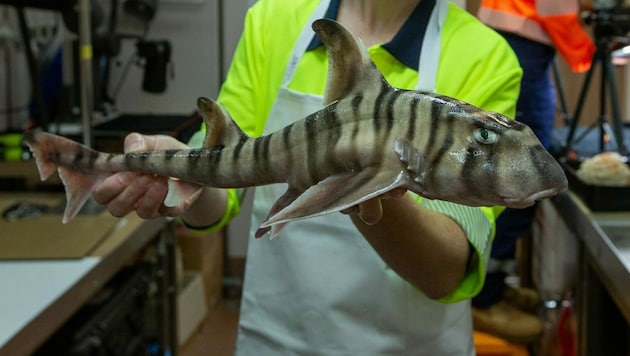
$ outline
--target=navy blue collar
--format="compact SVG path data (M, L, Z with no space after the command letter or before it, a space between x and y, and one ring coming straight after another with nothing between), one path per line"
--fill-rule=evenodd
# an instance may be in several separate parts
M437 0L422 0L414 10L398 32L391 41L381 46L399 61L408 67L418 70L418 66L422 44L430 17ZM340 0L332 0L323 18L337 19L340 2ZM306 50L312 50L323 45L318 36L314 36L311 42Z

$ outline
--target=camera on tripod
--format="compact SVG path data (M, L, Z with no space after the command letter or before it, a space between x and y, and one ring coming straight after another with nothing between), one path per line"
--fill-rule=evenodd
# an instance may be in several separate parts
M568 157L573 151L574 137L581 112L595 67L601 64L600 109L597 123L590 127L598 125L600 130L600 142L599 147L601 153L605 150L605 144L610 138L607 132L607 127L610 123L617 148L620 154L625 156L628 152L624 139L624 129L621 117L621 113L615 75L612 60L612 53L619 44L623 44L627 40L630 30L630 4L627 4L628 0L595 0L592 9L583 13L582 18L587 24L592 26L596 49L592 59L591 67L587 73L578 101L571 124L564 151ZM610 99L610 105L612 112L612 116L608 118L605 105L606 98ZM575 140L578 141L587 134L590 128L579 138Z
M626 37L630 31L630 4L626 6L623 1L617 0L599 0L594 3L593 9L582 14L582 18L586 24L594 26L594 35L596 40L601 39L610 39L617 36Z

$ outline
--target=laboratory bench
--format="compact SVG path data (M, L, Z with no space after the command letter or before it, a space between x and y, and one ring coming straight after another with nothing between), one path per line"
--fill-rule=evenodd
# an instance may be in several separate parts
M108 303L115 308L102 313L102 318L92 320L96 325L82 329L87 342L104 342L98 339L108 331L102 329L103 325L110 324L110 329L117 327L112 317L122 312L114 306L127 298L149 290L149 284L157 287L157 327L156 354L176 354L176 338L175 321L174 256L173 224L165 219L142 220L133 213L121 219L113 219L104 211L79 217L67 224L61 224L61 215L53 213L13 220L4 218L0 220L0 259L0 355L51 354L39 349L53 339L58 332L101 293L114 279L128 277L128 281L113 289L127 288L127 293L114 293L115 303ZM39 206L62 206L64 202L63 192L0 192L0 211L5 211L20 202L30 202ZM155 256L149 261L153 266L152 280L138 268L127 274L123 271L140 265L141 256ZM136 302L130 300L128 306Z
M621 355L630 353L630 211L592 211L581 197L569 191L540 203L533 230L532 273L533 282L545 303L544 317L547 322L546 335L551 334L561 342L575 343L577 355Z
M197 279L192 280L187 287L182 287L176 276L176 252L175 223L167 218L144 220L132 213L122 219L115 218L92 202L68 224L60 223L65 203L62 184L57 174L53 174L47 181L41 182L34 160L21 161L0 161L0 278L0 355L14 355L31 354L40 347L46 347L48 342L80 313L121 274L129 274L129 280L112 290L129 288L132 293L158 285L158 339L150 353L176 355L182 337L189 333L189 322L180 322L178 293L184 288L188 294L197 284ZM93 130L96 149L108 152L120 152L124 136L131 131L171 135L185 142L198 128L202 119L196 112L191 115L123 115L96 125ZM150 250L157 251L151 268L144 276L132 277L136 271L125 273L125 269L141 254ZM8 215L23 213L31 216L10 220ZM145 284L146 274L150 274L150 287ZM109 314L122 313L120 309ZM92 332L83 328L88 335Z

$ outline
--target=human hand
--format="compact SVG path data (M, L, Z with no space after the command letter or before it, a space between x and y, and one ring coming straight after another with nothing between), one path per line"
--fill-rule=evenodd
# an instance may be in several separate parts
M352 215L357 215L366 225L374 225L380 221L383 215L383 212L381 200L383 199L400 198L407 192L407 188L395 188L395 189L356 205L350 208L343 210L342 213Z
M149 219L161 216L179 216L192 204L198 193L176 206L165 206L164 200L168 191L168 178L153 175L127 171L114 174L108 177L99 185L95 189L92 194L95 201L100 204L105 205L110 214L117 217L125 216L132 211L136 211L137 215L145 219ZM143 135L136 133L130 133L124 140L124 153L173 149L188 149L187 145L169 136L163 135ZM179 184L188 184L181 181Z

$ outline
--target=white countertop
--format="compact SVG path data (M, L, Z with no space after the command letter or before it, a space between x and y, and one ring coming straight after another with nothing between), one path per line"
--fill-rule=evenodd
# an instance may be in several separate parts
M86 257L81 259L51 260L0 261L0 346L4 344L33 319L55 301L99 263L101 257Z

